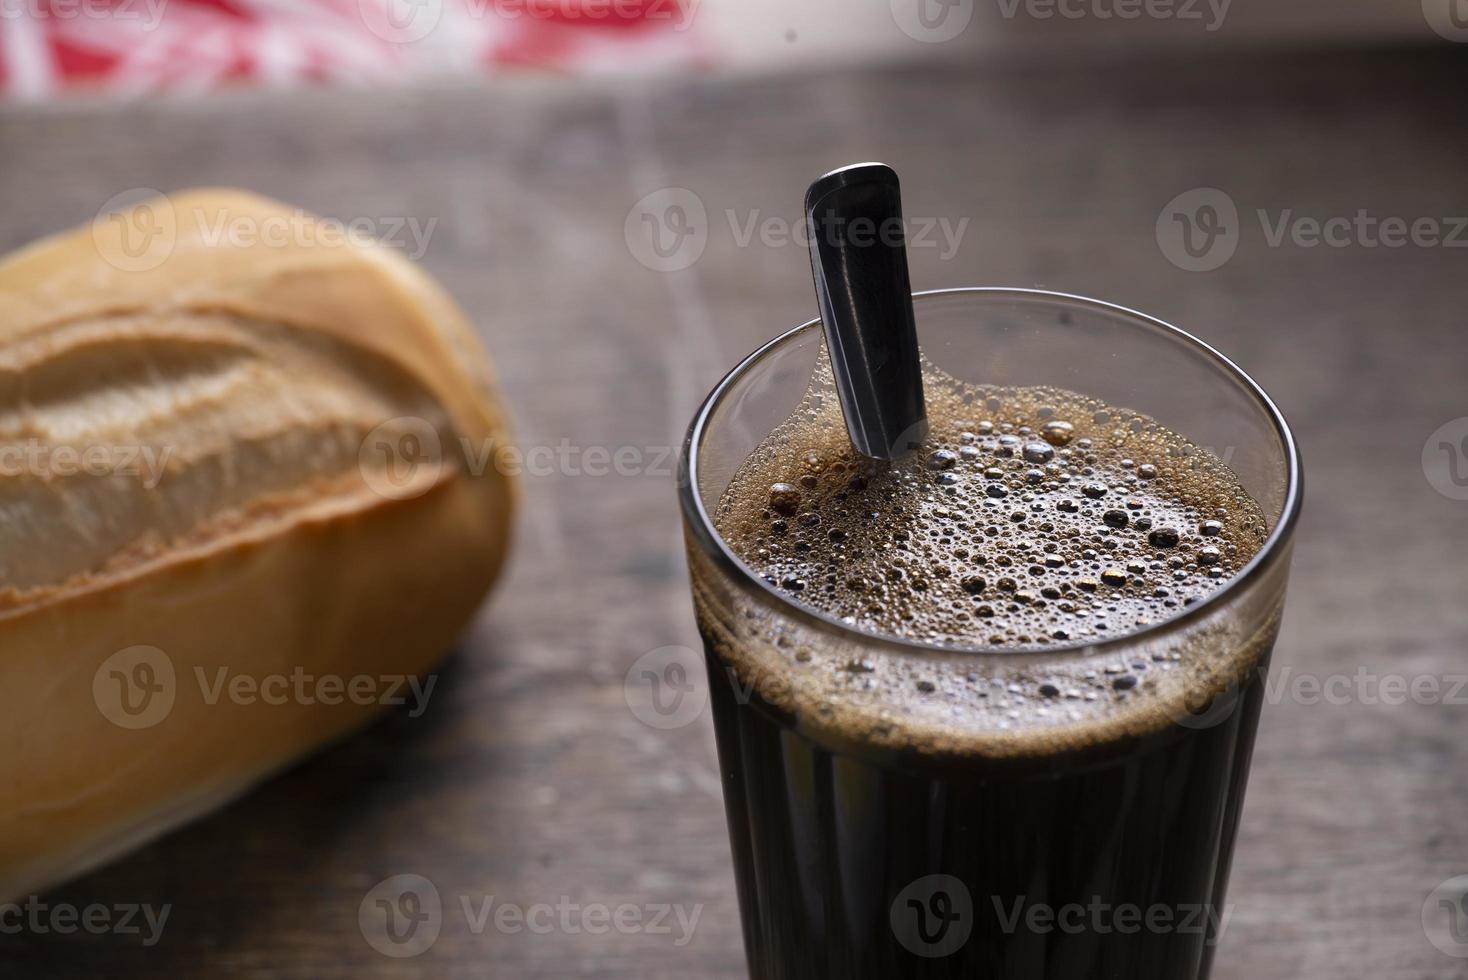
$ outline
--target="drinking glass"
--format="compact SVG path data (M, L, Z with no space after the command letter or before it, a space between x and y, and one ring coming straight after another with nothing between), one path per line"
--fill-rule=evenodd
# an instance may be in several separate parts
M863 632L781 593L743 562L720 537L711 517L741 463L795 410L809 389L823 341L819 320L792 329L745 358L710 394L691 425L680 463L680 493L696 614L702 634L750 976L761 979L941 977L1192 980L1206 977L1229 915L1225 892L1269 660L1280 621L1301 490L1301 461L1286 422L1259 386L1212 347L1159 320L1097 300L1033 290L984 288L924 292L913 297L922 352L934 366L967 382L1066 388L1148 416L1223 460L1263 510L1270 532L1260 552L1223 587L1169 619L1106 641L1033 650L927 643ZM948 682L997 681L1021 669L1031 676L1057 664L1108 673L1151 669L1159 684L1153 716L1097 738L1079 738L1060 712L1027 739L985 729L992 717L970 718L946 694ZM858 683L862 675L917 667L942 680L928 695L884 704L886 687ZM853 683L837 697L811 677L818 663L852 664Z

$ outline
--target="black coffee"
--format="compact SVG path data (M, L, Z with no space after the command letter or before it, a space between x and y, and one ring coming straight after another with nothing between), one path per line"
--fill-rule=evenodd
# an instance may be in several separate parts
M799 410L746 460L721 501L714 522L737 555L787 598L865 634L927 644L927 651L834 634L758 598L733 593L696 554L693 591L705 644L751 975L766 980L824 977L1202 978L1227 916L1223 895L1275 622L1252 630L1219 614L1166 623L1219 589L1258 552L1268 532L1261 510L1219 458L1144 416L1061 390L969 387L930 369L926 380L931 428L927 446L899 464L878 466L854 457L828 384L817 384Z

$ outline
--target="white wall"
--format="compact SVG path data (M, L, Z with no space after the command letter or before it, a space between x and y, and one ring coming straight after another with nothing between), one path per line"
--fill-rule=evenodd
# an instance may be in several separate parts
M1426 11L1440 5L1439 20L1447 25L1449 4L1458 3L1463 23L1468 23L1468 0L700 0L698 23L732 69L754 69L864 58L883 60L1078 47L1100 49L1186 45L1219 46L1282 43L1446 43L1430 27ZM930 4L929 29L916 17L919 4ZM1143 11L1135 20L1106 17L1129 9ZM966 19L968 25L955 39L941 39ZM899 18L924 39L916 40L899 28ZM954 5L942 21L942 2Z

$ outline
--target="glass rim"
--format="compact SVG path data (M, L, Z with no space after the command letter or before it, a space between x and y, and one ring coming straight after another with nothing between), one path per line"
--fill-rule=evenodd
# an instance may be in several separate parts
M847 624L774 588L735 554L715 528L694 478L698 470L700 442L708 423L736 382L763 359L807 330L821 327L819 316L770 339L738 362L706 396L687 431L678 462L678 492L685 521L703 553L725 572L784 613L816 629L865 646L910 655L952 654L966 656L1097 656L1134 646L1160 635L1188 628L1242 593L1269 567L1282 547L1291 540L1300 509L1303 489L1303 466L1296 440L1282 413L1261 386L1225 355L1195 336L1160 319L1114 303L1069 293L1020 287L955 287L913 293L914 302L959 296L994 299L1062 301L1129 318L1174 336L1235 380L1265 409L1286 456L1286 488L1281 512L1260 550L1222 587L1204 599L1155 624L1099 641L1040 647L931 642L875 633Z

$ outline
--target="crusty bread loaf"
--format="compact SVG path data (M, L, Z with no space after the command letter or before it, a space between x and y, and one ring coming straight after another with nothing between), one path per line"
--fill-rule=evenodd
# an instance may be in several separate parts
M0 263L0 692L0 740L6 754L0 786L0 900L79 872L220 803L298 755L360 724L384 704L425 699L403 678L424 675L463 629L498 572L506 550L514 488L488 461L508 432L485 355L460 313L437 286L391 249L345 240L302 213L238 191L196 191L159 199L19 251Z

